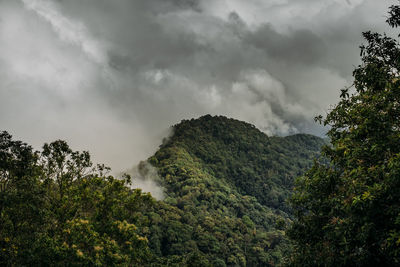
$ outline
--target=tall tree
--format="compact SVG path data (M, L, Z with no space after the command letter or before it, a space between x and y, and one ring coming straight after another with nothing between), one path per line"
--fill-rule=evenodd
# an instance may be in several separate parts
M0 132L0 265L21 265L32 260L33 256L32 244L34 243L44 230L45 220L44 215L46 211L42 208L45 204L45 193L40 184L40 169L37 165L38 158L38 154L33 152L32 147L19 141L13 141L11 136L6 132Z
M13 141L11 135L6 132L0 132L0 266L143 266L148 262L151 255L149 251L147 238L139 233L137 223L142 216L141 212L151 208L154 202L150 195L129 187L130 176L120 179L105 175L109 168L99 165L93 169L88 152L76 152L71 150L66 142L60 140L44 145L43 152L33 152L32 147L19 141Z
M323 152L329 163L317 162L303 177L299 178L291 202L296 218L289 233L295 244L295 253L290 262L296 266L331 266L335 265L346 266L400 266L400 81L399 77L400 57L399 41L384 34L365 32L366 45L361 46L362 63L354 71L354 85L350 88L342 90L340 101L328 114L325 118L319 117L320 122L331 127L328 133L332 145L324 147ZM387 22L393 28L400 26L400 5L390 7Z

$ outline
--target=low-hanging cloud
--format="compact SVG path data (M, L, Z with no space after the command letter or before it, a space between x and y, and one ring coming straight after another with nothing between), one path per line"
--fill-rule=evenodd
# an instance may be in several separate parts
M95 160L112 166L115 172L130 168L154 153L170 126L182 120L207 114L220 114L244 120L254 124L268 134L284 135L299 132L323 135L324 129L312 122L314 116L325 112L337 101L340 89L352 83L351 72L359 62L359 46L362 41L361 32L370 29L378 31L388 30L384 23L387 7L397 1L353 0L231 0L132 0L103 1L93 0L1 0L0 5L0 121L3 129L39 148L42 143L61 138L67 140L74 149L91 151Z
M164 193L164 189L161 184L162 184L161 178L159 176L156 168L152 166L149 162L145 161L141 161L127 172L130 176L131 174L132 182L131 188L140 188L144 192L149 192L152 196L158 200L162 200L165 196Z

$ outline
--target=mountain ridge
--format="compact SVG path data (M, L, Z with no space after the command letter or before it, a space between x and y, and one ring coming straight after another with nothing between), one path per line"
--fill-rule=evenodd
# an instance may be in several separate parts
M294 178L299 175L311 165L313 158L318 156L320 147L326 143L323 139L309 135L298 134L290 137L269 137L251 124L221 116L206 115L197 119L185 120L173 126L173 134L163 142L159 150L147 161L158 170L161 185L165 188L165 199L157 204L154 213L166 215L155 221L150 218L149 225L153 230L149 231L150 247L158 258L160 266L174 262L190 266L212 266L272 266L282 263L290 248L285 233L285 227L291 220L290 210L285 201L290 194ZM196 260L191 262L193 256Z
M63 265L74 266L220 266L282 266L291 253L292 247L286 235L286 226L291 224L293 216L285 201L290 194L294 178L308 168L323 142L321 138L305 135L297 135L290 137L269 137L250 124L220 116L204 116L197 119L182 122L174 126L174 134L164 142L154 155L138 166L139 177L144 179L154 177L164 188L164 200L158 200L139 189L133 188L131 176L126 175L119 179L107 174L110 169L102 165L92 165L89 152L73 151L64 140L57 140L43 146L43 151L34 151L32 147L20 141L13 141L12 136L5 132L0 133L0 210L0 224L3 228L0 232L0 265L11 266Z
M214 116L206 115L196 119L184 120L173 126L173 135L164 142L154 156L149 158L149 162L157 166L159 151L171 147L180 147L184 149L207 166L207 170L218 177L223 177L229 180L232 176L238 178L234 182L242 189L242 193L253 195L256 187L264 187L269 185L264 184L266 178L274 179L279 182L288 175L292 178L290 182L287 178L286 184L282 184L287 190L291 189L293 179L301 174L301 171L310 167L313 159L318 156L320 147L326 143L323 139L309 134L299 134L283 137L269 137L251 124L234 119L230 119L223 116ZM258 192L255 196L264 204L271 205L278 205L277 200L269 200L262 196L262 192ZM288 172L267 173L272 169L281 164L288 168ZM247 164L251 165L255 172L241 168L238 164L237 160L242 160L243 165ZM240 175L246 176L246 184L254 183L247 189L243 179L239 179ZM289 159L296 160L288 163ZM297 154L304 158L297 158Z

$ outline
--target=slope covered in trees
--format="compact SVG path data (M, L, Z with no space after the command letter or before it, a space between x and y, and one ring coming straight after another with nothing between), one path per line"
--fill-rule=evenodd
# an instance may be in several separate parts
M285 201L292 186L293 178L299 175L307 168L318 153L323 142L320 138L314 136L301 134L287 137L268 137L257 129L253 125L220 116L213 117L208 115L200 118L182 122L174 127L174 134L161 148L151 160L152 165L163 167L158 161L165 158L164 154L172 148L181 148L198 161L201 167L214 177L227 183L241 194L254 196L261 204L285 210Z
M167 205L176 213L160 218L158 225L153 222L150 231L150 245L159 257L167 259L174 255L186 257L186 254L196 254L202 261L201 267L209 264L217 266L271 266L280 262L288 247L283 229L290 216L285 200L290 195L293 179L311 165L324 141L319 138L308 135L298 135L287 137L268 137L250 124L219 116L212 117L208 115L198 119L186 120L173 127L174 133L148 161L158 169L166 195L163 205ZM163 211L156 211L157 214L167 214Z
M130 189L130 178L117 179L107 174L107 167L92 165L88 152L73 152L63 140L44 145L42 152L34 152L30 146L14 140L4 131L0 137L0 265L15 265L118 266L270 266L279 265L290 249L285 232L285 225L290 221L291 215L285 200L290 194L293 179L312 164L312 159L317 155L323 139L307 135L297 135L289 137L268 137L250 124L223 117L204 116L199 119L183 121L173 127L174 133L148 161L155 166L159 174L159 183L165 188L165 200L158 201L136 189Z

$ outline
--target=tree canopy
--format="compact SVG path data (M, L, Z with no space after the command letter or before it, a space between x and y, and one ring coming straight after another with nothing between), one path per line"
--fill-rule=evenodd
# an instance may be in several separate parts
M198 119L185 120L173 127L173 134L148 161L155 167L159 176L157 180L165 191L165 199L158 201L136 189L132 189L130 176L118 180L108 174L109 169L101 165L93 166L88 152L73 151L66 142L60 140L44 145L41 152L34 152L29 145L14 140L4 131L0 136L0 265L9 266L53 265L74 266L279 266L290 250L284 227L291 222L291 214L285 200L290 194L294 178L311 165L324 141L320 138L308 135L296 135L288 137L269 137L249 124L220 116L204 116ZM139 164L139 171L147 172L147 164Z
M286 137L269 137L250 124L221 116L206 115L197 119L185 120L173 127L173 135L167 139L156 153L149 160L158 170L166 196L162 206L154 210L160 217L150 218L150 237L152 249L160 259L169 260L173 259L184 265L193 266L195 258L199 266L274 266L283 264L285 256L290 252L285 232L285 226L290 222L291 214L285 201L290 194L294 178L311 166L313 158L318 156L320 148L324 143L323 139L308 135L297 135ZM188 264L187 255L196 255Z
M108 169L103 166L92 167L89 152L73 152L65 141L60 140L44 145L42 152L34 152L30 146L19 141L13 141L8 132L1 132L0 138L0 266L90 266L141 265L148 261L149 251L147 238L138 234L135 224L142 209L152 205L153 201L149 194L144 194L139 190L132 190L126 186L129 182L129 176L124 181L105 174Z
M354 85L350 88L343 89L340 98L340 102L329 112L325 118L319 117L320 122L330 127L328 134L332 145L324 147L323 154L329 162L317 162L305 175L298 179L294 195L291 200L296 217L289 235L295 242L295 253L292 259L292 264L298 266L395 266L400 265L400 88L399 72L400 62L400 47L398 41L384 34L364 32L367 43L361 47L362 64L354 70ZM387 21L390 26L397 28L400 24L400 6L391 6Z

